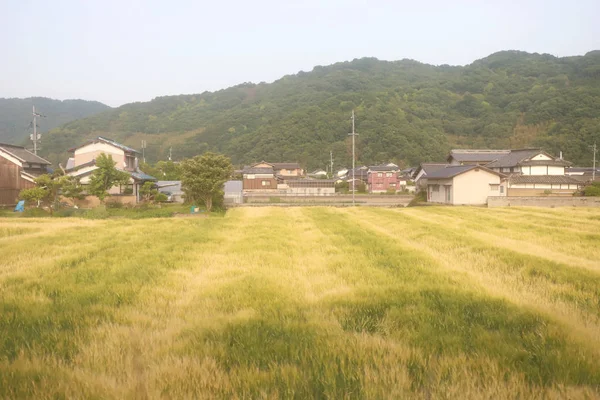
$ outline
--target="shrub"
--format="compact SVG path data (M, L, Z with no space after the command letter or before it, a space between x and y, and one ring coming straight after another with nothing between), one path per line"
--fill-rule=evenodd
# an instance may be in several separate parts
M584 196L600 196L600 182L593 182L593 183L585 187L583 191Z
M406 207L411 207L420 205L420 203L425 203L427 200L427 196L426 192L422 191L419 191L415 196L409 203Z

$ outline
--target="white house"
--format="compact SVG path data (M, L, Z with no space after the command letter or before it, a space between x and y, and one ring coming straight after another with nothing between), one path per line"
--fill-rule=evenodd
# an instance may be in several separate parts
M131 195L135 197L135 202L139 201L139 189L146 181L156 181L156 178L148 175L141 171L138 166L138 151L109 139L100 136L91 140L80 146L68 150L75 155L67 162L66 174L72 176L77 177L83 185L89 184L92 173L98 168L96 165L96 158L101 154L110 155L116 163L115 166L118 170L125 172L130 175L129 185L117 186L110 189L108 193L111 195Z
M482 166L476 165L455 165L446 167L430 173L427 177L427 201L433 203L457 205L486 205L488 196L506 196L506 183L503 181L504 175Z
M500 173L508 175L507 186L507 196L530 196L553 195L571 195L578 190L581 184L577 179L565 174L565 168L572 164L561 157L555 157L539 149L521 149L519 150L512 150L507 154L490 163L486 164L486 167Z

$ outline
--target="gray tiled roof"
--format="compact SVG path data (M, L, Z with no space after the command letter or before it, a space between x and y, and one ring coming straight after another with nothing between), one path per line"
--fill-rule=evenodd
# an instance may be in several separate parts
M537 166L541 165L544 166L569 166L573 163L560 159L556 159L554 160L531 160L521 161L518 165Z
M516 184L535 184L533 183L542 184L579 184L581 182L569 176L559 175L515 175L510 177L510 182Z
M0 143L0 149L10 154L16 158L23 162L38 164L48 165L52 164L50 162L38 156L21 146Z
M521 149L519 150L511 150L510 153L486 165L486 167L491 168L500 168L513 167L518 166L520 162L530 158L542 152L540 149Z
M245 167L242 172L244 174L272 174L274 173L273 168L267 167L257 167L259 168L251 167Z
M299 164L300 163L269 163L276 169L299 169L301 168Z
M451 151L449 159L451 157L460 162L491 162L505 155L509 154L510 150L477 150L457 149Z
M370 171L383 172L389 172L398 171L398 167L383 165L379 165L377 166L370 166L369 169Z
M482 166L478 165L448 165L446 167L433 172L427 175L427 180L436 179L449 179L466 172L475 169L481 169L490 173L504 177L506 176Z
M429 176L428 175L434 172L449 166L449 164L441 163L422 163L420 169L424 170L425 175Z

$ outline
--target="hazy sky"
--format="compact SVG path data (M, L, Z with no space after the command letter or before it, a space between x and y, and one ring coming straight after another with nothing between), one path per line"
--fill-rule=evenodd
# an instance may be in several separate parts
M564 1L542 0L467 1L453 0L376 1L338 0L203 1L99 0L0 0L0 97L44 96L61 99L78 98L100 101L112 106L134 101L147 101L157 96L217 90L243 82L273 81L284 75L310 70L316 66L368 56L389 60L408 58L432 64L466 64L500 50L513 49L564 56L579 55L600 47L600 0L578 0Z

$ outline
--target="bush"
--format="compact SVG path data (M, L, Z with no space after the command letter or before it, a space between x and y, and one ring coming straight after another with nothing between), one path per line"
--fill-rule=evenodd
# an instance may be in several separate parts
M29 209L25 209L23 213L21 215L24 217L36 218L41 217L47 217L51 215L48 212L41 208L31 208Z
M118 201L107 201L105 204L107 209L120 209L125 208L124 204Z
M600 182L593 182L593 183L585 187L583 191L584 196L600 196Z
M407 207L412 207L421 205L419 204L421 203L425 203L427 200L427 196L426 192L422 191L418 193L417 193L414 198L410 201Z

